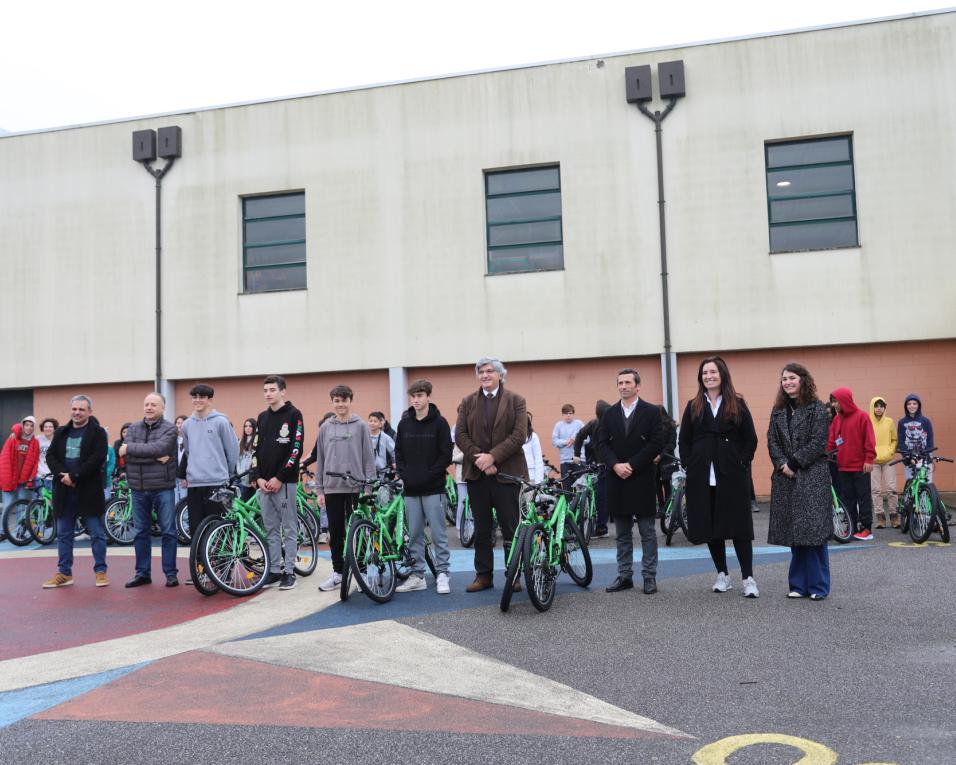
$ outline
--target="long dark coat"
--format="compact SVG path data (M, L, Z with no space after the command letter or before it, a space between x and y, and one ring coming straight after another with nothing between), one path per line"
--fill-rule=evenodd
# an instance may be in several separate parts
M94 417L90 417L81 442L79 469L69 474L76 487L68 487L60 481L60 474L67 471L65 459L66 441L74 431L72 422L60 427L55 431L47 453L47 465L51 472L53 481L53 514L58 515L68 492L77 492L79 501L78 514L84 517L97 516L105 514L104 479L104 470L107 457L108 443L107 433Z
M768 542L775 545L794 546L818 546L826 543L833 532L831 484L826 455L828 424L825 406L819 400L804 406L796 408L788 425L786 409L776 409L772 412L767 436L769 453L775 469L772 478ZM795 479L787 478L778 468L786 462L796 471Z
M688 521L688 537L691 542L697 544L714 540L754 538L751 508L750 480L748 469L757 448L757 437L751 415L743 399L739 399L739 422L728 421L723 415L724 407L723 401L715 419L706 401L700 417L694 418L692 412L693 402L689 401L683 414L679 435L680 457L686 469L686 490ZM716 473L716 500L713 514L711 508L709 475L712 462Z
M656 510L656 465L652 462L660 452L663 438L661 413L658 407L639 399L633 414L630 430L626 429L626 423L620 403L610 406L602 417L598 435L598 451L607 467L607 506L611 517L616 518L634 515L641 517L654 517ZM626 461L634 471L628 479L622 479L613 470L613 465Z

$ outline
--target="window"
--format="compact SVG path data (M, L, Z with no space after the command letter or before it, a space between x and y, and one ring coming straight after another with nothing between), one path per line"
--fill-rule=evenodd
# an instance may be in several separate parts
M858 246L854 174L851 135L765 144L770 242L770 253Z
M554 166L486 173L486 200L488 273L493 274L563 269L563 248L560 179L559 167Z
M304 289L306 284L305 213L303 192L287 194L243 198L243 258L244 292L251 293L297 289Z

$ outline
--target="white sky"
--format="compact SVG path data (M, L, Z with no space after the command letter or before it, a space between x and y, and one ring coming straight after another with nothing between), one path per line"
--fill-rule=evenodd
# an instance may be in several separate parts
M20 131L114 119L466 71L618 52L917 12L942 7L931 0L807 0L800 2L759 1L637 0L614 2L607 0L483 0L476 2L413 0L386 2L378 0L189 0L71 0L4 3L0 49L0 129Z

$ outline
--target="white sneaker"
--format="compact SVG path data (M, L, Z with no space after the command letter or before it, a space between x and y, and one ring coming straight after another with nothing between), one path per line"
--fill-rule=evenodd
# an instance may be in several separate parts
M328 579L319 586L319 590L325 592L332 591L340 587L342 580L342 575L334 572L328 577Z
M716 580L713 586L713 591L722 593L729 591L732 587L731 581L729 575L721 572L717 576Z
M424 578L413 574L412 573L405 582L396 588L396 592L401 593L417 591L428 589Z
M449 575L446 573L439 573L437 576L437 594L449 594L450 592Z
M318 544L328 544L329 540L329 534L326 532L320 532L318 540Z
M743 580L743 595L747 598L759 598L759 591L753 577L752 576Z

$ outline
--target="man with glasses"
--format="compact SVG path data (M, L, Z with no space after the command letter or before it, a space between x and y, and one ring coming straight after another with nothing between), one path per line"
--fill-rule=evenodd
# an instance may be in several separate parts
M199 383L190 390L193 412L181 428L184 441L183 455L178 468L178 475L187 491L190 529L195 530L207 516L221 514L222 507L208 499L215 489L225 483L234 472L238 456L238 440L227 417L211 407L214 390L210 385Z

